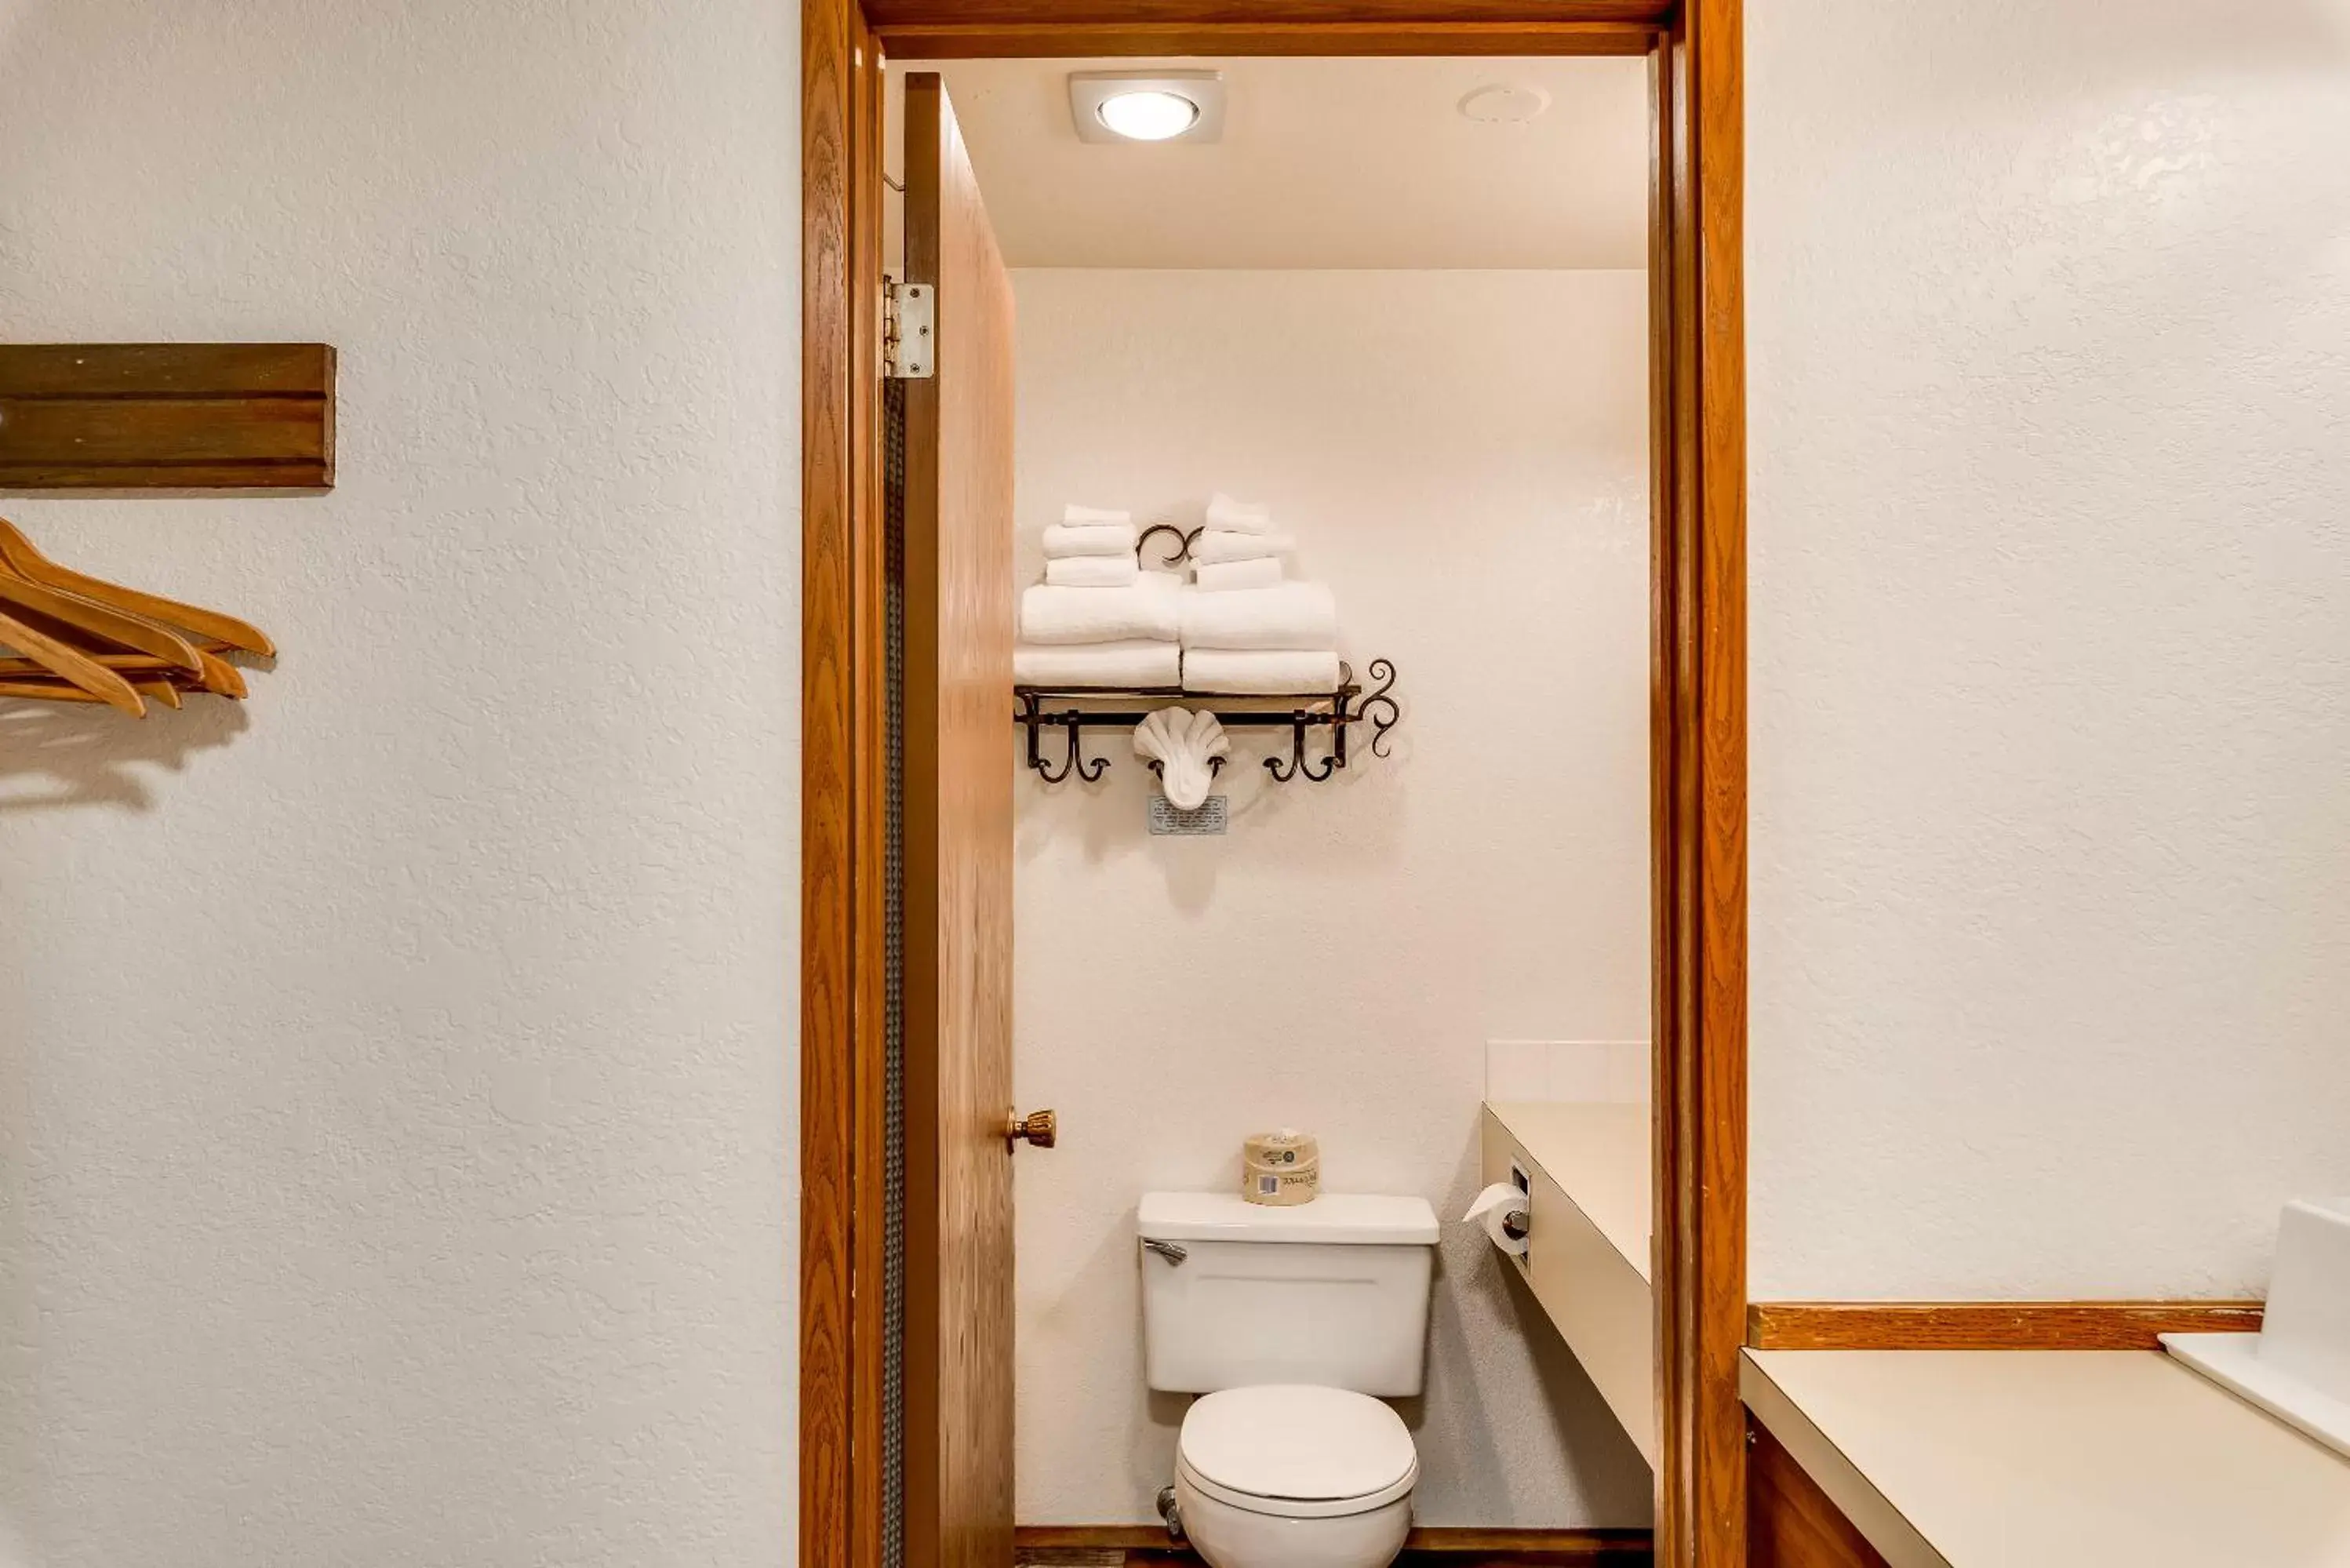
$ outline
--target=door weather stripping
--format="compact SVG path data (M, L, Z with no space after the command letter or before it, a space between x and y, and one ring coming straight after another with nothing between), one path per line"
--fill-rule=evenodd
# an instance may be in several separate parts
M884 317L885 374L891 379L931 379L935 375L936 335L935 286L889 282L885 285Z

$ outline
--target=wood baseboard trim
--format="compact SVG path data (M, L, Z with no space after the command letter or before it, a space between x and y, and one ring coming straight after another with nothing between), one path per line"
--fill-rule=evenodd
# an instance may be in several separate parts
M1415 1528L1407 1542L1406 1552L1440 1556L1479 1554L1532 1564L1620 1563L1648 1561L1652 1549L1652 1533L1646 1530L1499 1530L1467 1528ZM1015 1548L1043 1550L1169 1550L1167 1532L1157 1526L1021 1526L1015 1532Z
M1834 1302L1752 1303L1748 1307L1746 1344L1754 1349L2158 1350L2162 1333L2255 1332L2262 1322L2263 1303L2256 1301L2054 1301L2050 1302L1854 1303Z

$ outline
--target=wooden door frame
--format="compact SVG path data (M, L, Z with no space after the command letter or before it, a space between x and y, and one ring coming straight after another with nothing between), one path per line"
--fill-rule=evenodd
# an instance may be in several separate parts
M1656 1561L1670 1568L1737 1568L1744 1555L1744 1426L1736 1371L1746 1316L1746 699L1742 0L803 0L803 581L800 1362L800 1561L805 1568L875 1568L879 1560L880 1314L879 1275L885 709L878 403L882 53L902 59L992 56L1647 54L1651 60L1652 803L1656 1288L1659 1415Z

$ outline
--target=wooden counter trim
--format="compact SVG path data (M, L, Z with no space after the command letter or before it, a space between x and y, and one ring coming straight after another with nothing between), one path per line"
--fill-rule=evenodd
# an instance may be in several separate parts
M2263 1304L2256 1301L2054 1301L2050 1302L1756 1303L1748 1307L1746 1345L1766 1350L2159 1350L2162 1333L2257 1332L2262 1321Z

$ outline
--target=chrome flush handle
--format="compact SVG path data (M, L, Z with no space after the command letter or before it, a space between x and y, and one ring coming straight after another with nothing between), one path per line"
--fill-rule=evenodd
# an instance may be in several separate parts
M1171 1264L1180 1265L1188 1259L1188 1250L1176 1243L1161 1240L1145 1238L1141 1240L1140 1244L1144 1250L1163 1258Z

